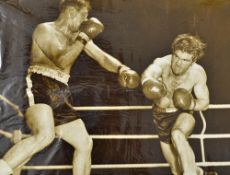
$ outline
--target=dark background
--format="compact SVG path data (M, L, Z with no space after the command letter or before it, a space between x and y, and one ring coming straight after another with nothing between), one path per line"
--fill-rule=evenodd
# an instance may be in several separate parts
M185 33L198 34L207 44L206 54L200 62L207 72L211 104L228 104L230 100L229 91L230 87L229 62L230 42L230 0L194 0L190 1L180 0L91 0L92 9L90 15L98 18L105 26L105 31L94 41L98 46L141 74L146 67L156 58L169 54L172 41L178 34ZM34 27L39 23L55 20L58 13L58 2L54 0L17 0L5 1L1 0L0 5L0 39L2 66L0 73L0 89L2 94L19 106L22 110L26 108L24 76L29 62L31 38ZM137 90L127 90L120 87L117 82L117 75L105 71L96 63L83 53L76 63L71 74L70 86L74 97L74 105L83 106L126 105L148 105L152 103L143 97L140 86ZM158 140L94 140L94 146L92 156L93 164L149 163L156 163L165 162L160 150ZM114 111L104 112L80 112L90 134L155 134L152 120L151 111ZM65 143L56 139L53 144L35 156L28 164L33 165L55 165L71 164L73 149ZM207 161L230 161L230 139L205 139L206 157ZM207 110L205 114L207 121L207 133L230 133L229 120L230 110ZM0 129L11 131L19 128L28 133L24 122L10 106L0 101L1 108ZM153 175L170 174L169 168L156 168L154 169L142 169L92 170L92 175L106 174L111 175ZM46 175L71 174L71 171L24 171L23 175ZM8 139L0 136L0 152L1 158L12 145ZM195 152L197 161L201 161L199 140L190 140ZM230 167L210 167L207 169L214 169L223 175L229 175ZM200 133L202 128L201 120L196 113L196 125L194 133Z

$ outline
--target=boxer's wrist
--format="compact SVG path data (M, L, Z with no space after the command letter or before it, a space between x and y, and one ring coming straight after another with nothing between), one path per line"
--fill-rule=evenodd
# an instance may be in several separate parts
M123 65L119 65L117 69L117 73L120 74L124 71L130 70L132 69L128 67L122 64Z
M151 81L156 81L156 79L148 77L145 78L141 80L141 84L144 85L146 82Z
M90 39L89 38L87 35L82 32L80 32L76 39L76 41L79 41L80 42L84 45L86 45Z

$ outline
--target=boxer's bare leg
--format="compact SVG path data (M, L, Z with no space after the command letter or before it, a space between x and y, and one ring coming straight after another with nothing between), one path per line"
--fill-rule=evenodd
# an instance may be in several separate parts
M91 154L93 143L91 138L88 133L82 120L78 119L79 120L76 120L66 124L60 125L55 128L57 136L58 136L73 146L75 149L73 160L73 175L88 175L90 174L91 166Z
M198 169L195 163L195 156L193 151L187 140L188 137L191 133L193 129L195 124L195 120L193 116L191 114L187 113L181 113L178 117L176 121L172 130L172 142L174 146L177 151L178 155L183 171L183 175L197 175L197 171L200 171L199 167Z
M164 156L166 160L169 164L171 169L172 174L175 175L181 175L182 172L178 161L178 157L175 149L172 144L164 143L165 142L160 142L160 145Z
M3 160L13 169L19 166L30 158L36 153L40 151L47 146L52 142L55 136L54 127L54 123L52 110L48 105L44 104L36 104L27 109L26 116L26 117L28 125L29 126L31 130L33 135L32 136L21 141L16 144L4 155ZM0 175L4 175L6 174L2 174Z

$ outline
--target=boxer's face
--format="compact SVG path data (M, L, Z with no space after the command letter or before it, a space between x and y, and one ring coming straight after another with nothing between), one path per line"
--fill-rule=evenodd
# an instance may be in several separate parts
M180 50L176 50L173 54L172 57L171 66L172 72L176 75L181 75L185 73L193 63L194 61L194 55L190 54L191 53L184 52Z
M79 10L76 9L72 9L72 12L70 13L71 17L71 22L70 27L72 31L78 31L79 27L80 26L82 22L86 20L88 15L88 11L87 8L83 8Z

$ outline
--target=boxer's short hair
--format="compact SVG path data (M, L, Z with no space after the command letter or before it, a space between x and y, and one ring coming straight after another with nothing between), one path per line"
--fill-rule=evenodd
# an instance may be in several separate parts
M90 10L91 8L89 1L90 0L61 0L60 5L60 9L61 11L67 8L68 7L74 7L78 10L82 9L83 8L87 8L87 10Z
M194 60L197 60L201 58L204 54L204 49L206 48L206 44L201 40L199 36L195 36L188 34L179 34L174 40L172 44L172 49L173 53L178 50L182 50L180 51L186 52L190 54L194 55Z

